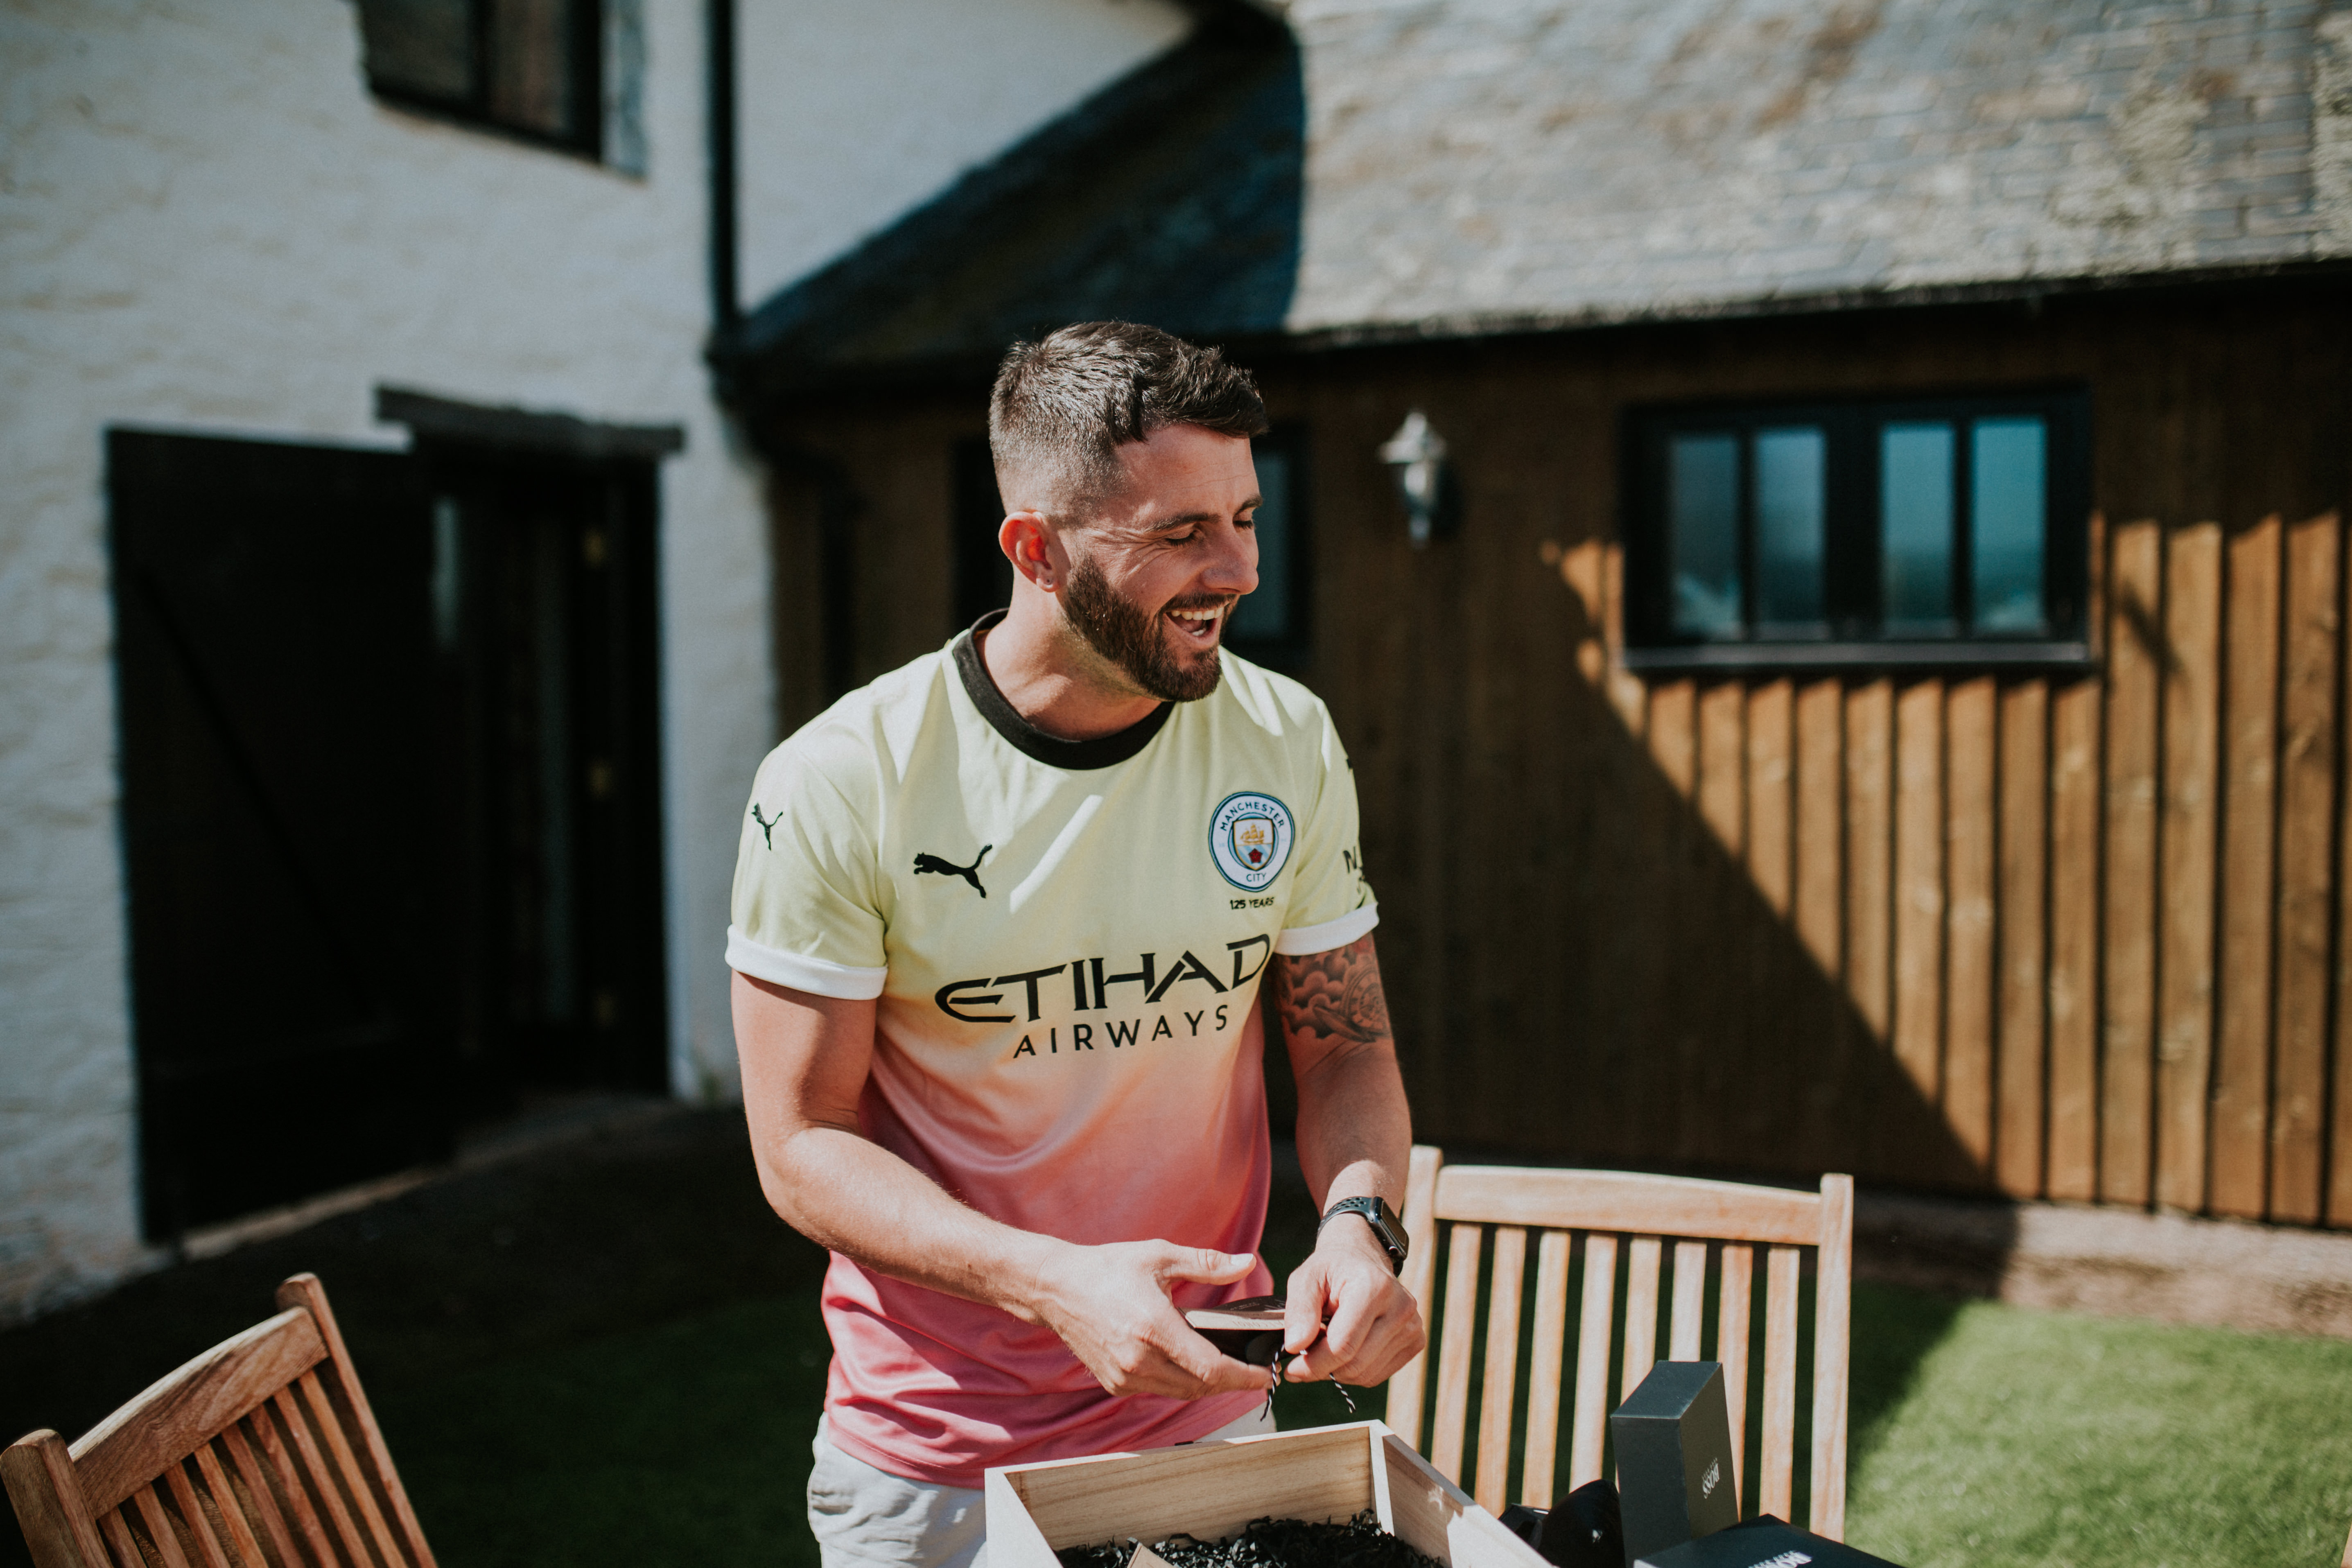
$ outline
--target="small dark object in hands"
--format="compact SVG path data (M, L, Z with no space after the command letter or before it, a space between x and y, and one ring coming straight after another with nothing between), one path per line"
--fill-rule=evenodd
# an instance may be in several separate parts
M1281 1351L1286 1299L1281 1296L1262 1296L1185 1312L1187 1323L1220 1352L1250 1365L1271 1366Z
M1269 1410L1274 1392L1280 1387L1282 1377L1278 1365L1282 1351L1286 1299L1277 1294L1246 1299L1215 1307L1189 1310L1185 1315L1188 1325L1211 1342L1214 1349L1244 1363L1270 1368ZM1350 1415L1357 1413L1354 1402L1346 1386L1334 1381L1331 1385L1338 1390Z
M1149 1543L1151 1551L1173 1568L1442 1568L1433 1560L1379 1527L1376 1514L1368 1510L1344 1523L1264 1518L1253 1521L1241 1533L1220 1542L1204 1542L1184 1534ZM1065 1568L1128 1568L1139 1542L1129 1540L1063 1549L1056 1554Z
M1619 1500L1615 1488L1606 1479L1596 1479L1557 1500L1549 1510L1536 1510L1515 1504L1505 1509L1500 1520L1548 1560L1562 1568L1622 1568L1625 1562Z

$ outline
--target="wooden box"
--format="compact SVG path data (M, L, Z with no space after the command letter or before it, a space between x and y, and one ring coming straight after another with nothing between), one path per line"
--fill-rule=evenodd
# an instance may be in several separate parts
M989 1568L1057 1568L1056 1549L1134 1538L1148 1543L1181 1532L1206 1541L1230 1536L1262 1516L1342 1521L1369 1508L1387 1530L1449 1568L1551 1568L1549 1563L1377 1420L1229 1440L991 1469L985 1479Z

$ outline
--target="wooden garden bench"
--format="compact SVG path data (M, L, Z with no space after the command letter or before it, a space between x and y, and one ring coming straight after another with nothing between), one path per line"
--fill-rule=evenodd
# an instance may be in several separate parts
M30 1433L0 1454L0 1468L37 1568L431 1568L436 1565L361 1386L318 1278L305 1272L287 1279L276 1292L279 1313L205 1352L147 1389L69 1446L53 1430Z
M1428 1322L1437 1364L1433 1412L1423 1442L1427 1352L1391 1379L1386 1423L1445 1473L1462 1477L1486 1226L1494 1227L1472 1495L1493 1512L1506 1506L1513 1437L1528 1233L1538 1237L1518 1501L1538 1508L1553 1502L1564 1376L1573 1356L1569 1488L1602 1477L1606 1417L1654 1364L1665 1243L1674 1243L1666 1360L1716 1359L1724 1364L1738 1484L1745 1488L1750 1331L1758 1248L1764 1248L1765 1312L1759 1480L1743 1518L1764 1512L1789 1519L1792 1500L1803 1254L1815 1255L1810 1529L1833 1540L1843 1535L1853 1206L1851 1176L1822 1176L1818 1192L1606 1171L1445 1165L1441 1150L1413 1147L1404 1217L1413 1246L1403 1277ZM1568 1333L1569 1283L1574 1257L1584 1264L1580 1312L1572 1345ZM1717 1321L1711 1352L1703 1348L1709 1274L1716 1279ZM1613 1321L1621 1290L1625 1304L1622 1354L1612 1366ZM1442 1313L1433 1300L1440 1252L1448 1258Z

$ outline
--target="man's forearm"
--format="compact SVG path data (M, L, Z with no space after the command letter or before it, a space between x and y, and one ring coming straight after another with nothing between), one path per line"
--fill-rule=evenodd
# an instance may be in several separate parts
M1003 1310L1027 1321L1039 1321L1037 1296L1054 1252L1070 1244L1004 1225L964 1205L897 1155L849 1130L814 1124L782 1133L758 1154L763 1191L780 1216L803 1235L878 1273Z
M1392 1051L1383 1041L1378 1053L1367 1049L1322 1064L1312 1076L1300 1078L1297 1142L1303 1171L1319 1210L1344 1197L1378 1196L1401 1210L1411 1142L1410 1117Z
M1372 940L1369 935L1348 946L1316 954L1282 957L1276 971L1276 1002L1298 1092L1297 1142L1304 1173L1320 1209L1346 1196L1378 1196L1400 1207L1411 1142L1410 1113L1397 1062Z
M1297 1145L1305 1175L1321 1210L1344 1198L1375 1196L1400 1207L1411 1146L1410 1120L1371 939L1369 935L1341 949L1279 959L1274 974L1275 998L1298 1090ZM1294 1355L1286 1374L1297 1382L1329 1377L1366 1386L1384 1380L1423 1349L1424 1333L1415 1304L1396 1276L1392 1260L1368 1226L1345 1222L1320 1231L1314 1253L1288 1280L1284 1346Z

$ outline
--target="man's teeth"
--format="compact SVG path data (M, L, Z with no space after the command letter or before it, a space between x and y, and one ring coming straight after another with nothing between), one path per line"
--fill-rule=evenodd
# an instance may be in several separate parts
M1189 629L1195 633L1203 633L1213 628L1223 613L1220 608L1192 610L1173 610L1168 613L1174 618L1188 625Z

